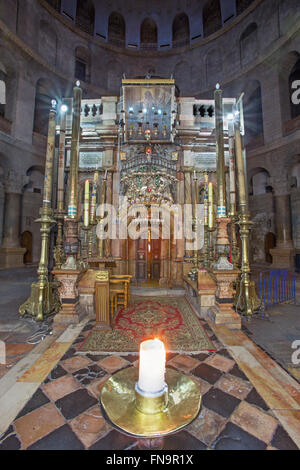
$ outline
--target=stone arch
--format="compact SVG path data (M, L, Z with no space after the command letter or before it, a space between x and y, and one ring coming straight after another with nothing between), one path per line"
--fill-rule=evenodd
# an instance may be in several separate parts
M27 175L29 180L28 182L24 188L24 192L30 192L34 193L41 194L43 189L44 183L44 170L41 166L37 165L34 165L27 170L26 175L26 177Z
M108 22L108 41L117 45L121 46L125 46L126 28L125 20L121 14L117 12L112 12L109 17Z
M55 31L46 21L42 20L40 21L39 38L39 52L41 56L49 62L49 64L55 66L57 58L57 36Z
M80 80L81 81L86 82L90 82L91 76L91 54L89 50L85 47L82 46L78 46L75 50L75 78Z
M220 0L210 0L205 3L203 10L203 30L204 38L214 33L219 30L222 26L222 18Z
M289 88L291 96L290 97L291 113L291 117L292 119L296 118L300 116L300 57L298 60L291 71L290 75L289 76Z
M93 0L77 0L76 19L75 24L81 29L85 32L91 35L94 35L95 17L95 9Z
M157 25L155 21L151 18L147 17L142 21L140 29L140 46L143 48L155 48L156 50L158 43L158 34Z
M0 111L0 115L9 121L13 121L14 110L16 97L17 81L17 68L14 64L11 56L7 50L1 47L0 48Z
M268 191L267 187L268 189L270 175L268 171L264 168L258 167L259 168L252 169L249 176L251 175L250 180L250 195L256 196L259 195L266 194Z
M291 87L293 81L295 81L294 78L297 78L300 73L299 66L300 68L300 53L297 51L291 51L283 57L280 62L278 67L279 79L280 95L281 103L281 110L282 122L285 123L291 120L293 116L297 114L299 110L299 105L293 105L292 100L292 96L295 91Z
M288 176L290 191L291 214L292 232L292 236L295 248L298 250L300 249L300 154L299 154L288 159L289 164L288 171Z
M237 15L239 15L245 10L252 4L254 0L237 0L236 3L236 9Z
M46 136L48 131L48 127L49 113L51 105L51 101L57 98L52 82L49 79L41 78L36 83L35 107L34 114L34 122L33 131L42 135Z
M0 73L0 116L4 117L5 115L6 97L6 87L5 78L5 74L2 75L1 71Z
M294 189L300 189L300 154L297 159L298 161L292 165L290 172L291 188Z
M175 17L173 21L172 28L172 46L175 47L179 47L190 43L190 32L189 19L186 13L180 13L175 16Z
M257 36L258 29L256 23L250 23L244 31L240 37L239 45L240 49L240 55L241 65L243 66L248 63L252 61L258 54L258 34Z

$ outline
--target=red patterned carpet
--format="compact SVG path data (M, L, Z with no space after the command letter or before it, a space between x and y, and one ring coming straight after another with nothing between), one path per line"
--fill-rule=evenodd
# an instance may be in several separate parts
M101 330L96 327L94 328L80 347L78 352L91 353L119 352L126 353L138 352L140 343L146 339L157 337L163 340L166 346L167 351L172 352L182 352L197 353L204 350L214 351L215 349L205 332L192 308L186 298L182 297L159 297L154 299L150 299L143 297L135 297L132 304L126 308L122 308L117 314L112 331Z

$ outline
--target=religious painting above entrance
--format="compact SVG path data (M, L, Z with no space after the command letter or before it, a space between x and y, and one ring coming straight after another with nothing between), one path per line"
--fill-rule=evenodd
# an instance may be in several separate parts
M176 106L174 98L175 94L175 84L173 79L158 79L130 80L122 79L123 103L123 108L125 128L125 140L128 142L154 141L159 142L170 142L172 139L172 131L175 125L176 113Z

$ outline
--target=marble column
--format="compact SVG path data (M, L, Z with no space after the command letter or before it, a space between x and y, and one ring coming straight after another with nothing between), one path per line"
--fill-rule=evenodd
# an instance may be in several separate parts
M191 171L186 171L184 174L184 178L185 186L184 184L185 198L185 204L189 204L192 210L192 192L191 175ZM191 264L193 260L193 250L188 250L185 245L185 261L183 273L185 275L187 275L191 269L192 265ZM185 210L184 213L184 217L187 217L187 214ZM186 240L186 241L191 243L193 241L191 240ZM192 216L192 211L191 209L190 216L191 218Z
M27 179L22 175L20 175L13 171L9 171L5 185L5 198L4 213L3 236L2 246L0 248L0 268L10 268L23 266L23 256L27 249L20 247L20 229L21 207L22 191Z
M112 204L112 197L113 193L112 189L113 181L113 173L110 171L108 171L106 183L106 194L105 203L110 204ZM110 238L106 238L104 244L105 248L104 251L104 255L105 257L109 257L112 255L111 250L112 245L112 241Z
M295 265L295 250L293 245L292 234L291 211L290 194L285 190L286 182L276 184L274 198L275 208L276 232L277 239L276 247L270 251L273 258L272 268L288 268L293 269Z

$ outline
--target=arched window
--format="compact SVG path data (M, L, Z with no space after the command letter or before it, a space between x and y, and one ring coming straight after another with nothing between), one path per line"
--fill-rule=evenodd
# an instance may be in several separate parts
M114 12L110 14L108 24L108 41L114 43L118 45L124 46L125 44L125 23L124 19L122 15L116 12Z
M261 195L262 194L266 194L268 185L269 174L265 169L261 168L259 169L257 169L257 170L253 176L252 175L251 182L252 192L253 196Z
M141 25L140 39L141 47L144 48L150 49L151 48L156 49L157 47L157 28L156 24L152 19L148 18L145 18Z
M92 35L94 34L95 12L94 5L92 0L77 0L76 23L77 26L81 29L87 33Z
M206 2L203 8L203 26L204 38L214 33L219 30L222 26L222 20L220 2L219 0L213 0Z
M255 23L251 23L242 34L240 38L240 48L241 64L244 65L253 60L257 56L258 52L257 24Z
M172 31L172 39L173 47L179 47L183 45L188 44L190 40L190 34L189 21L188 17L185 13L181 13L176 15L173 22Z
M0 116L5 117L6 96L6 85L4 79L4 78L1 73L1 70L0 73Z
M295 188L299 189L300 187L300 163L296 163L293 167L291 173L291 177L292 187Z
M56 98L55 93L50 81L45 79L39 79L36 85L35 107L34 118L34 132L38 133L42 135L46 136L48 132L48 127L49 113L51 105L51 101Z
M236 5L237 16L238 15L240 14L249 7L254 0L237 0Z
M291 106L291 118L293 119L299 116L300 116L300 103L298 103L300 100L300 92L296 91L300 89L300 58L294 66L290 74L289 79L290 100Z
M39 40L39 53L46 61L52 65L56 65L57 49L57 37L55 32L51 26L46 22L42 20L40 23Z
M75 78L81 80L79 81L89 82L90 80L90 68L91 61L90 54L89 50L83 47L80 46L76 48L75 55Z

